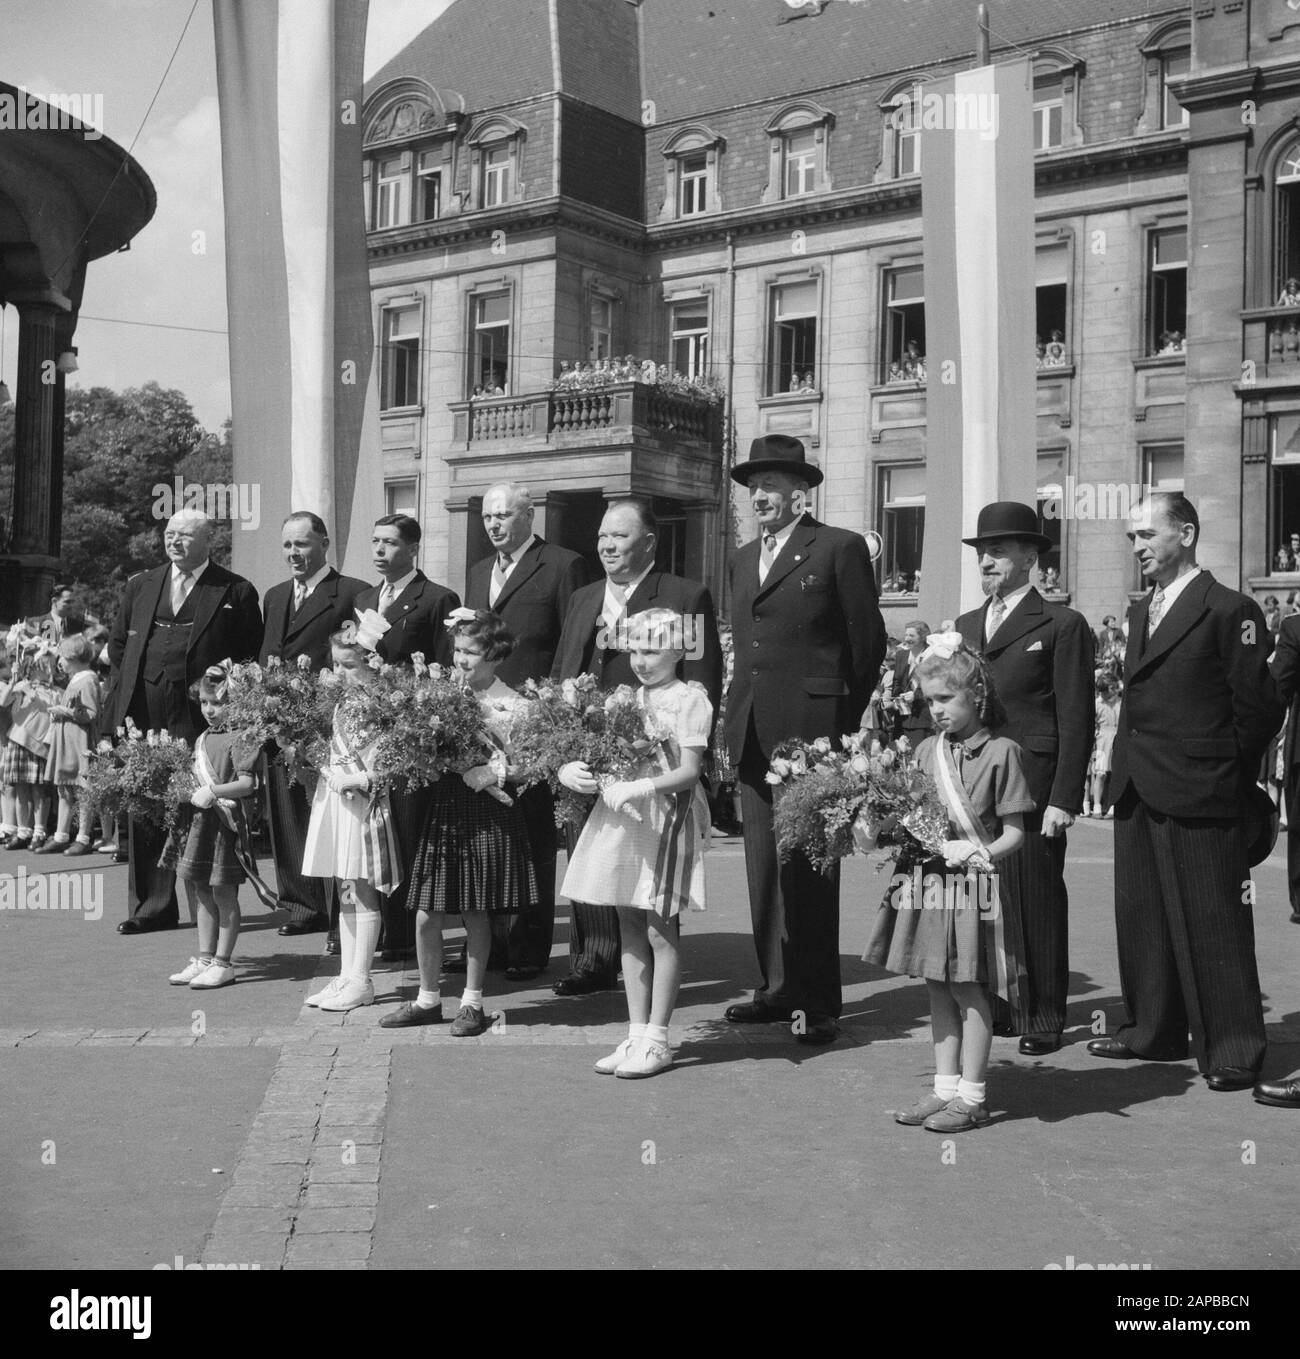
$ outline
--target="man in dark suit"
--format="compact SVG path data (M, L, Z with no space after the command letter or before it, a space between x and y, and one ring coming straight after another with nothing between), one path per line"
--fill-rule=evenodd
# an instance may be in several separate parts
M1270 669L1276 683L1280 700L1290 708L1283 739L1284 796L1287 819L1287 852L1289 896L1292 923L1300 923L1300 614L1281 619Z
M408 663L417 652L428 662L450 665L453 648L445 620L461 601L452 589L428 579L415 563L422 531L418 522L408 515L392 514L377 519L372 535L373 561L383 583L360 592L353 603L358 614L372 612L381 615L382 633L372 647L383 660L391 664ZM410 879L406 875L401 885L383 900L383 958L392 960L407 957L414 951L414 925L405 905ZM427 789L394 794L391 798L393 821L405 864L411 864L429 805ZM368 629L363 625L360 636L366 637Z
M331 665L330 636L349 621L355 621L355 600L370 587L359 579L343 576L326 561L329 544L325 523L313 512L299 511L285 519L282 528L282 550L291 578L271 587L264 600L266 626L258 662L264 667L274 659L292 668L305 656L313 673ZM328 929L333 891L333 880L303 876L301 866L311 808L304 786L290 778L282 760L267 755L267 778L271 835L280 901L289 911L289 921L278 930L283 937Z
M254 586L209 559L212 522L197 511L181 511L169 520L163 537L169 563L129 578L108 641L111 674L108 712L110 729L123 725L129 716L140 730L164 729L191 742L206 726L199 705L189 697L189 688L209 666L226 659L248 661L257 655L264 629ZM179 923L174 872L156 867L163 841L157 831L132 823L129 835L129 894L132 915L118 926L119 933L134 934L174 927Z
M512 482L491 486L483 497L482 520L494 552L470 568L467 587L467 606L495 612L504 619L515 641L514 651L497 668L498 679L515 688L528 678L549 678L571 596L589 579L586 565L578 554L542 540L533 531L534 508L527 488ZM549 964L554 928L555 904L555 868L558 845L553 796L544 782L528 790L520 798L538 883L537 900L518 914L494 920L491 967L505 966L507 977L522 980L532 979Z
M1212 1091L1238 1090L1254 1086L1265 1051L1265 1033L1254 946L1247 833L1261 756L1280 726L1284 710L1266 662L1271 643L1262 611L1252 599L1219 583L1195 563L1200 524L1194 507L1180 494L1149 491L1130 519L1127 535L1152 592L1131 610L1121 709L1110 786L1115 805L1115 914L1125 1020L1114 1036L1090 1041L1088 1050L1098 1057L1176 1061L1187 1057L1189 1025L1200 1069Z
M43 637L56 647L65 637L82 634L86 629L87 619L75 608L75 593L72 587L57 583L52 592L49 612L29 620L30 624L36 627Z
M716 716L721 696L722 655L713 603L706 586L654 568L659 531L651 507L639 499L612 500L600 524L597 549L606 577L575 592L569 603L552 671L557 680L593 673L603 689L623 684L638 686L625 642L627 619L651 608L670 608L685 617L688 648L679 677L704 685ZM572 903L570 939L571 975L556 982L553 990L560 995L581 994L615 986L621 948L615 907L576 902Z
M732 477L747 488L761 537L739 548L731 564L730 579L735 666L726 706L726 744L739 763L746 865L754 937L762 981L751 1001L728 1007L725 1018L734 1023L792 1021L799 1042L828 1043L835 1039L842 1000L839 949L839 869L823 876L799 853L780 864L774 838L772 788L765 780L774 746L783 739L830 737L857 730L880 672L887 642L867 545L861 534L820 524L803 510L807 492L822 480L821 470L807 463L803 443L789 436L769 435L752 441L749 461L733 468Z
M1034 586L1038 555L1053 545L1039 530L1036 509L1019 502L995 502L979 511L976 536L963 541L975 547L987 603L957 618L957 627L969 647L986 655L1008 721L1000 733L1020 745L1024 770L1036 810L1025 815L1023 847L1003 863L1003 877L1020 899L1028 980L1025 1011L1013 1019L1002 1001L994 1001L995 1032L1023 1034L1018 1048L1026 1055L1044 1055L1060 1049L1068 994L1068 898L1065 880L1066 832L1080 812L1094 736L1094 638L1085 618L1077 611L1045 601Z

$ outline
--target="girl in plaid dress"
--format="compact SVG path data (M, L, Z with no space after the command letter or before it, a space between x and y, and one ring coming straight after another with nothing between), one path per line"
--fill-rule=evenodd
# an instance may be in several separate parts
M373 746L362 732L353 730L342 704L335 711L328 764L319 771L304 848L303 875L335 878L339 885L340 975L305 1003L329 1011L339 1012L374 1003L371 969L382 923L379 893L390 893L402 883L403 869L387 789L372 780ZM375 681L369 653L358 641L356 624L350 622L331 636L333 670L347 686L368 685Z
M638 698L665 737L663 745L644 760L636 778L604 787L571 856L561 892L570 899L616 906L622 943L622 967L629 1012L629 1036L613 1053L594 1064L597 1072L627 1078L651 1077L673 1064L667 1033L680 982L679 935L680 913L688 907L704 910L704 851L711 823L700 777L712 725L712 706L702 688L676 679L676 667L683 657L684 619L672 610L652 608L629 619L632 669L642 684ZM559 775L565 785L583 793L599 791L586 764L566 765Z
M197 785L189 800L193 810L186 829L172 832L159 864L174 868L177 878L184 883L191 911L197 919L199 954L186 967L169 977L169 984L216 990L237 980L232 960L241 925L238 889L245 876L236 842L242 836L247 841L247 821L239 801L254 793L257 750L240 750L234 733L218 730L225 710L228 674L224 666L209 667L191 690L209 727L196 738L192 767ZM245 861L251 853L244 844Z
M60 702L49 710L51 721L44 781L54 785L59 799L58 820L55 833L42 848L41 853L63 853L74 857L90 853L93 810L84 794L88 754L95 740L99 709L99 685L92 666L94 651L91 642L82 634L63 638L58 647L60 667L69 678ZM74 814L78 818L77 839L72 840Z
M417 997L380 1021L383 1027L401 1027L442 1022L439 979L443 966L443 932L446 914L459 915L466 931L466 983L450 1036L477 1036L489 1026L481 994L491 945L491 917L519 911L536 902L536 880L522 810L504 789L507 779L506 755L512 718L524 700L496 676L497 666L513 651L514 641L503 620L493 612L458 607L445 621L454 638L453 664L467 677L469 687L477 694L500 752L492 762L442 777L432 788L428 812L412 868L407 908L417 912L416 938L421 987Z
M13 793L13 828L2 845L8 849L40 848L44 844L49 792L45 777L50 721L49 709L58 702L54 676L57 653L43 638L29 634L21 624L11 631L16 658L11 682L0 689L0 707L7 709L11 722L0 758L0 784Z

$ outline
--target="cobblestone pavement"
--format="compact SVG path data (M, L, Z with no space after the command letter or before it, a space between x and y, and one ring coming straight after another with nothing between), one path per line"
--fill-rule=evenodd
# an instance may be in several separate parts
M824 1050L798 1046L783 1026L731 1027L720 1014L754 980L740 845L722 840L708 859L710 910L685 922L685 983L673 1030L678 1066L650 1082L600 1079L590 1065L625 1033L620 992L561 1000L543 983L488 982L493 1028L478 1039L449 1039L446 1026L384 1031L377 1021L417 984L413 966L378 965L376 1005L337 1016L301 1006L307 991L336 964L319 956L321 935L280 939L274 916L253 908L238 950L241 984L207 995L165 985L195 943L189 930L125 939L114 932L124 913L125 869L102 867L103 913L0 910L0 1071L13 1099L9 1157L0 1173L0 1266L145 1268L175 1261L274 1268L553 1267L1042 1267L1071 1260L1176 1267L1295 1268L1300 1244L1280 1211L1299 1191L1300 1116L1206 1090L1191 1064L1104 1064L1086 1056L1084 1041L1119 1018L1111 897L1110 826L1084 822L1071 834L1072 996L1067 1046L1048 1059L1025 1059L999 1039L989 1079L993 1123L974 1137L945 1139L894 1124L890 1115L926 1088L931 1067L924 988L857 961L887 879L859 860L845 866L841 939L846 1000L842 1039ZM1300 928L1286 921L1284 863L1278 854L1258 871L1257 932L1271 1043L1268 1076L1300 1067L1300 986L1295 980ZM980 1249L950 1224L978 1220ZM549 979L564 972L562 927ZM18 856L0 854L0 874L15 873Z

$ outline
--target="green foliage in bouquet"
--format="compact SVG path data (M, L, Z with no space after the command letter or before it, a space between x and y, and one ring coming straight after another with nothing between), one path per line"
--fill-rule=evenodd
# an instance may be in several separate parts
M322 744L327 750L336 693L322 685L312 671L309 657L300 656L295 666L284 665L279 658L270 658L265 667L252 663L231 666L222 726L236 734L237 746L242 753L274 745L276 758L285 763L293 776L305 782L304 757L309 750L319 751Z
M780 743L774 751L766 781L781 789L774 809L774 825L779 855L784 860L799 851L820 871L828 874L835 863L860 848L874 847L880 834L887 832L893 838L891 859L918 861L937 853L949 837L947 813L932 777L918 766L905 738L885 747L862 732L841 736L839 750L826 736L811 742L792 740Z
M192 749L184 739L170 736L166 731L142 733L129 718L125 727L118 730L119 740L116 746L103 739L89 757L87 777L88 795L98 806L135 821L167 831L177 825L195 785L192 770Z

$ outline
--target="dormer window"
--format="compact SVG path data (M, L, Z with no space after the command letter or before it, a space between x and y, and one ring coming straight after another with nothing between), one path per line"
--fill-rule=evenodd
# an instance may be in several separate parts
M882 117L882 154L875 178L878 183L920 174L921 83L910 80L888 90L879 105Z
M493 115L480 122L465 139L474 159L471 201L475 207L483 209L497 208L520 200L525 193L522 178L522 161L525 131L522 125L504 115Z
M454 170L455 134L463 119L459 96L443 94L419 79L406 78L382 87L367 104L364 116L364 187L368 230L386 230L435 220L458 209L459 203L448 201Z
M1161 71L1162 117L1161 126L1165 128L1176 128L1189 125L1188 110L1180 103L1170 87L1171 83L1190 74L1190 49L1185 48L1163 53Z
M665 194L659 217L660 222L695 217L721 210L719 179L721 154L725 148L725 142L720 136L702 125L691 125L678 130L661 148L665 161Z
M409 153L380 160L377 167L374 219L374 229L382 229L404 225L409 221L407 188L409 183L409 166L410 160Z
M1173 87L1189 75L1191 70L1190 53L1191 29L1187 18L1175 18L1157 26L1140 47L1144 60L1143 110L1134 129L1138 134L1177 130L1189 126L1189 113L1175 95Z
M513 169L513 157L511 144L505 142L482 148L482 207L488 208L509 202Z
M830 111L810 100L802 100L787 106L765 125L770 140L769 179L761 201L767 203L792 199L829 191L832 186L828 168L828 139L834 119Z

